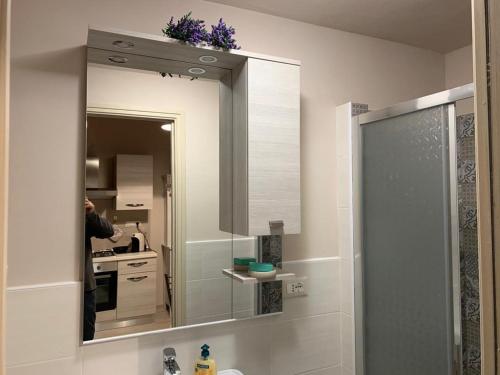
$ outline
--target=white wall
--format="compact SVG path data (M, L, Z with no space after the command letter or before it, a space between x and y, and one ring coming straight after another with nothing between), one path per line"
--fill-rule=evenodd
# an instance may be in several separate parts
M470 45L451 52L445 55L445 81L446 89L449 89L471 83L473 82L473 62L472 45Z
M340 301L337 235L335 137L335 106L350 101L369 103L375 108L442 90L445 86L444 57L440 54L394 43L324 28L197 0L104 1L52 0L16 0L13 5L12 72L12 118L9 228L8 356L9 374L78 374L93 375L115 373L130 375L141 373L160 374L160 349L168 343L178 348L182 366L188 370L201 342L212 344L221 368L232 366L241 367L248 374L338 374L340 370ZM327 256L327 260L292 263L297 273L308 275L312 281L309 296L285 301L284 316L158 335L80 349L78 345L80 270L82 214L81 204L85 105L85 45L88 24L160 34L160 29L172 14L177 17L189 11L213 24L221 16L236 27L238 41L247 50L302 60L302 134L302 234L287 238L285 256L288 260Z

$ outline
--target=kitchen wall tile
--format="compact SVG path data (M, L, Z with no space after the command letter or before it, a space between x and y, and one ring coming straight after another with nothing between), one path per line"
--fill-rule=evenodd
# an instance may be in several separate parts
M312 316L340 311L340 268L339 259L334 257L324 259L288 262L284 262L284 272L290 272L295 273L298 278L305 278L307 296L302 296L289 298L285 296L283 313L280 319L292 319L302 317ZM283 289L286 290L286 284Z
M333 313L318 316L299 319L273 324L271 334L271 374L275 375L290 374L297 374L317 369L333 366L338 366L340 363L340 313Z
M12 367L8 367L6 370L6 375L52 375L56 374L67 375L82 375L82 360L78 357L70 357L57 360L41 362L38 362L34 364L30 364Z
M31 287L8 288L7 293L7 315L6 319L7 365L11 367L28 363L45 361L67 357L72 357L76 355L79 341L80 321L81 285L78 281L58 284L42 285Z
M341 337L342 345L341 352L342 350L341 359L342 367L352 370L354 369L354 321L352 316L342 313L341 316Z

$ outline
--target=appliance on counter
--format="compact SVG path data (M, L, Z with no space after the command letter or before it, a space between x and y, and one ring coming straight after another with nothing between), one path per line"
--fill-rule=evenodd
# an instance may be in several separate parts
M94 258L105 257L114 256L115 254L113 250L109 249L105 249L103 250L99 250L92 253L92 257Z
M93 265L96 283L96 312L115 310L117 303L117 262L113 261L109 262L95 262Z
M131 240L132 248L132 252L144 251L145 249L145 238L143 233L137 232L132 234Z

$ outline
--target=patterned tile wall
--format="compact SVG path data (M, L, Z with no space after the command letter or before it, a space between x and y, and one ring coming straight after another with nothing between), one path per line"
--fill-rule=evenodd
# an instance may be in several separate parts
M474 114L467 114L457 117L458 188L459 202L460 246L461 286L463 366L463 375L480 375L481 371L480 330L479 288L478 253L477 230L476 182L475 169L475 149Z
M269 314L283 311L283 285L282 281L274 281L272 282L265 282L257 285L259 298L260 302L258 308L259 309L258 314ZM281 267L282 259L282 235L268 235L266 236L260 236L259 238L261 249L260 257L262 262L271 263L275 266Z

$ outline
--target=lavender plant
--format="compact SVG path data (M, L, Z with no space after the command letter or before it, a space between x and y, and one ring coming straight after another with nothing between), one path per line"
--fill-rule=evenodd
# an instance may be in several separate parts
M204 22L203 20L195 19L191 18L192 12L189 12L178 20L175 24L173 16L164 29L162 29L163 34L168 37L173 38L195 45L203 42L207 42L209 35L205 28Z
M235 29L231 26L227 26L221 17L217 25L212 25L212 31L208 35L207 41L210 45L227 50L232 49L240 49L241 47L236 44L236 41L233 37L235 33Z

